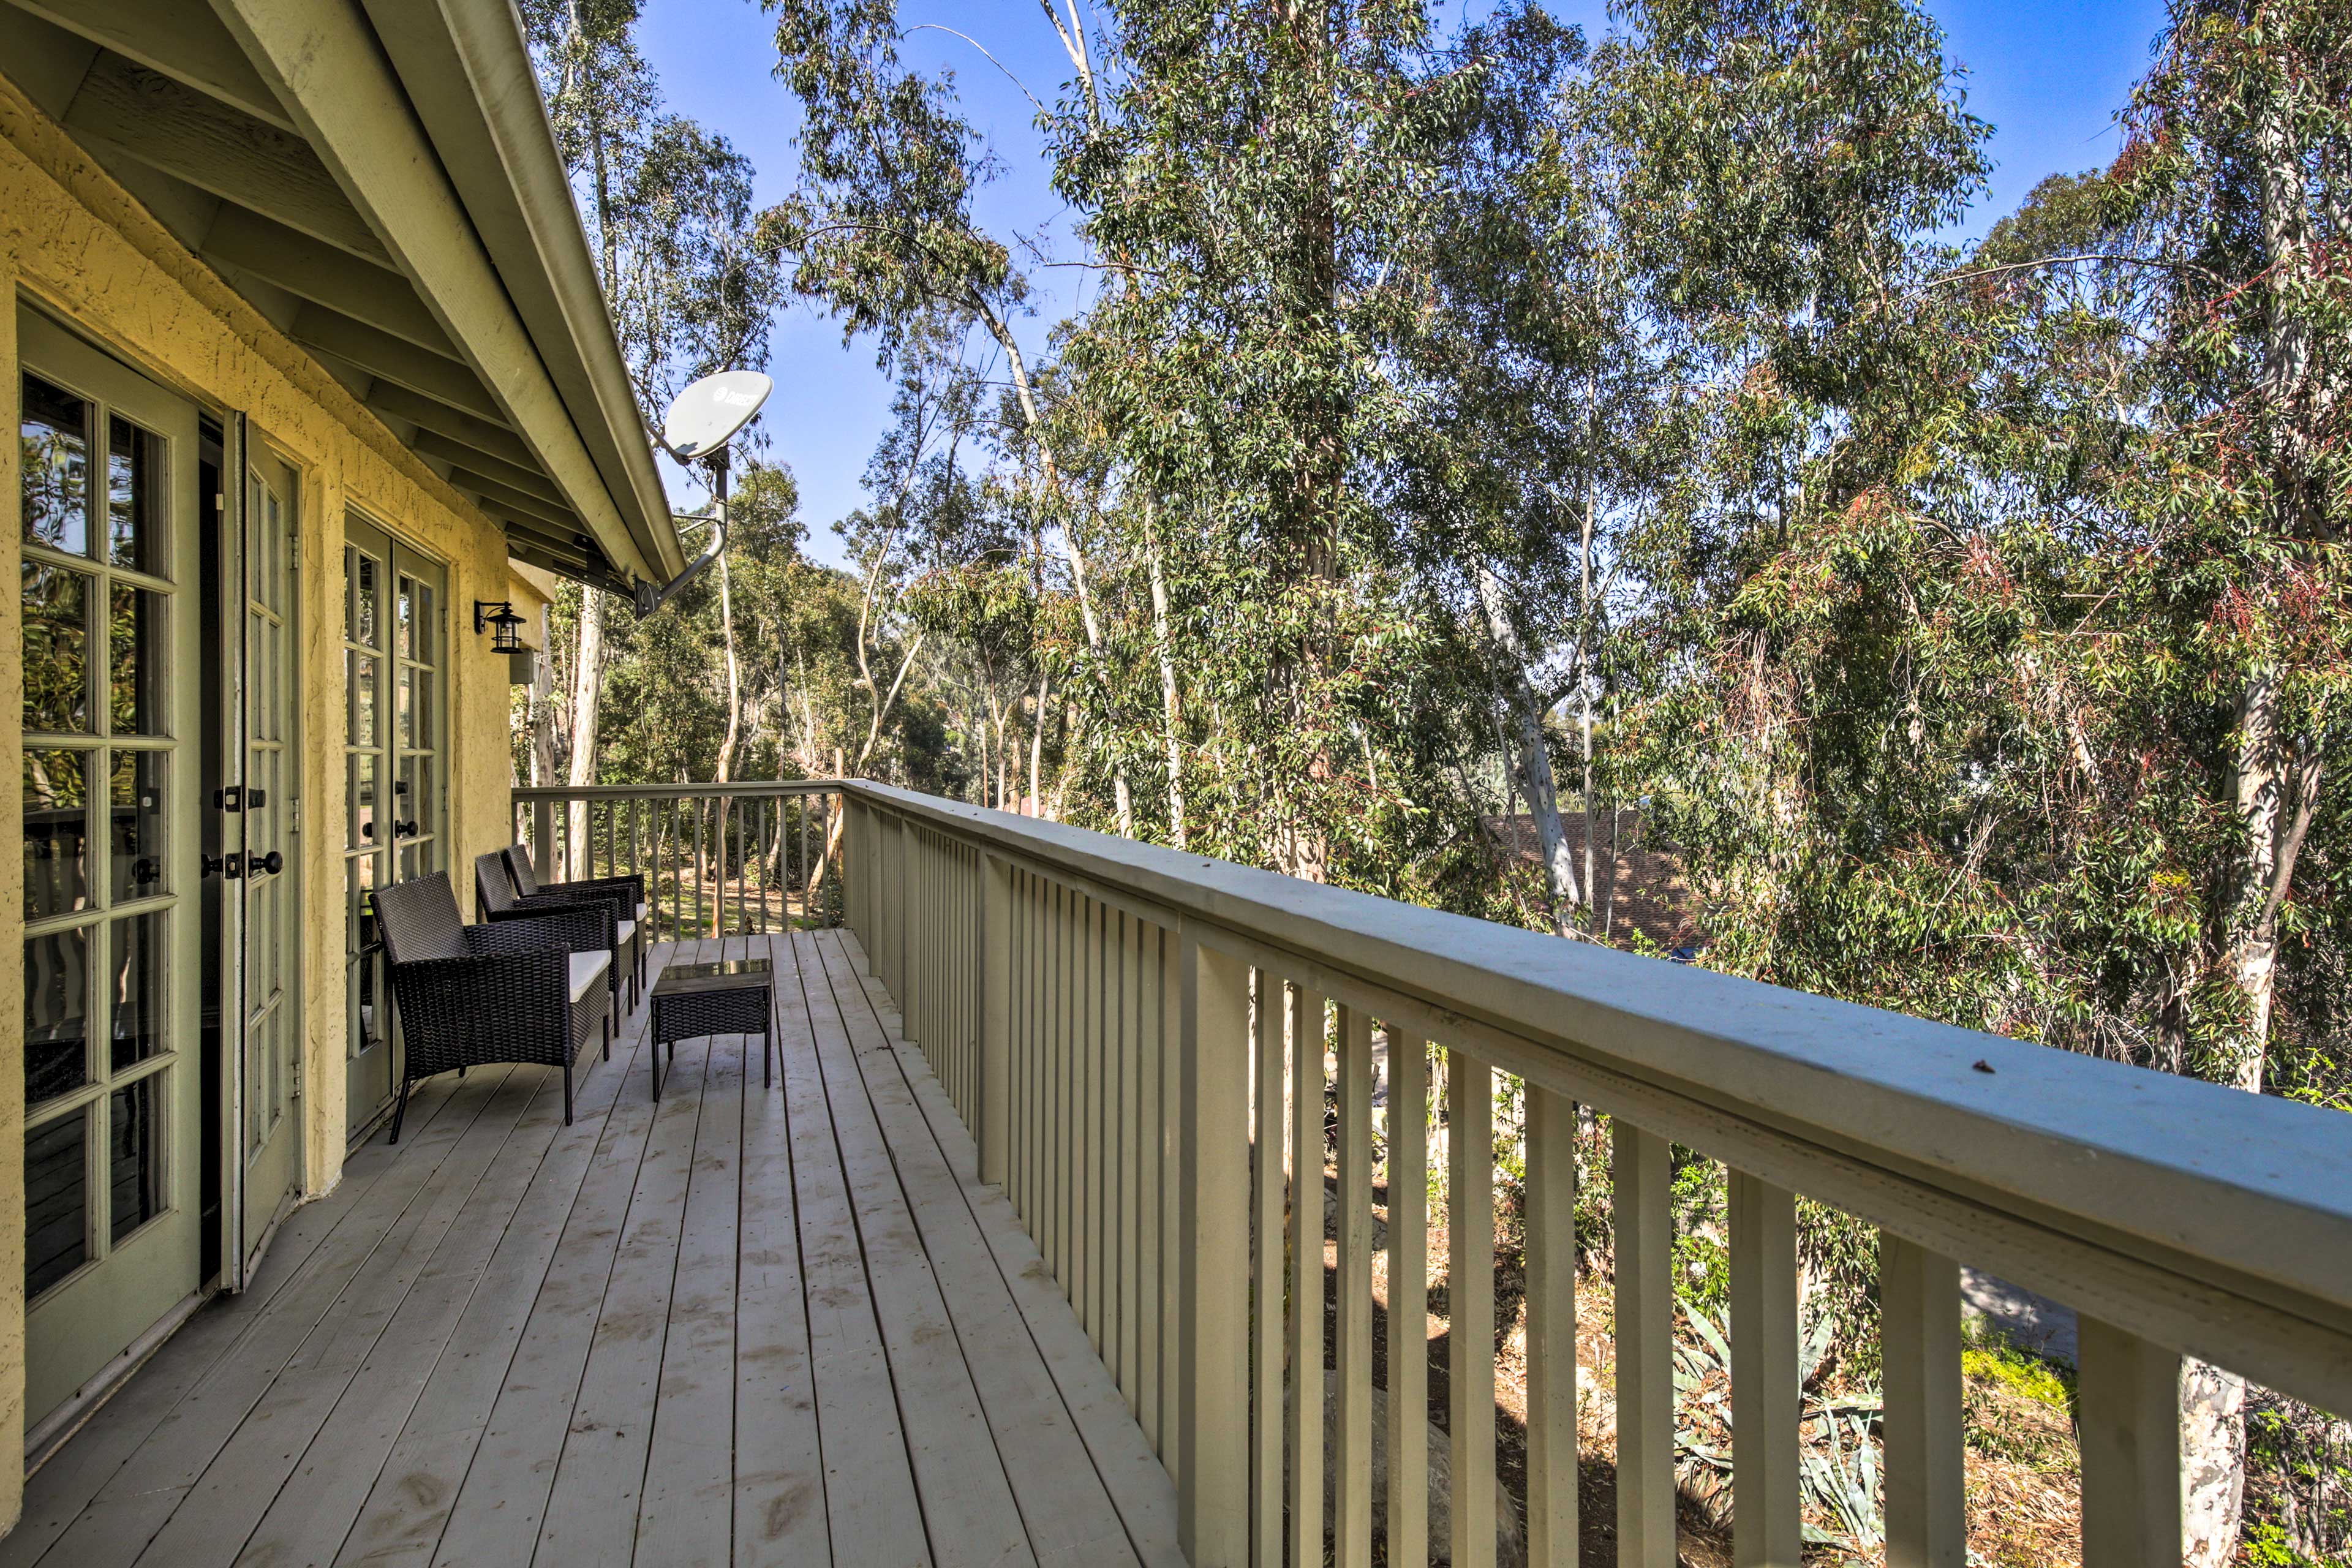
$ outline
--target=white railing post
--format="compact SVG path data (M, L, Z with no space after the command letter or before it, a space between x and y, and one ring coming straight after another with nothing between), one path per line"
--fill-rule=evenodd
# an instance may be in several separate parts
M1527 1378L1527 1539L1531 1563L1573 1563L1578 1544L1578 1427L1575 1204L1577 1192L1575 1103L1565 1096L1528 1085L1526 1265ZM1393 1040L1391 1048L1392 1078L1397 1056ZM1391 1271L1391 1301L1397 1297Z
M2180 1562L2182 1541L2179 1356L2123 1330L2084 1315L2078 1319L2078 1392L2084 1568L2135 1568Z
M1966 1556L1959 1276L1958 1263L1891 1233L1882 1232L1880 1273L1887 1568L1963 1568Z
M882 883L880 937L884 953L883 983L898 1003L903 1018L908 1005L906 860L906 834L903 821L894 814L877 813L882 851L877 858Z
M1801 1547L1800 1452L1801 1404L1795 1194L1735 1169L1729 1173L1730 1335L1734 1438L1734 1556L1737 1568L1801 1568Z
M1619 1568L1674 1568L1677 1562L1674 1454L1673 1330L1675 1305L1672 1276L1669 1148L1665 1141L1619 1118L1612 1119L1613 1227L1615 1243L1615 1342L1618 1412L1617 1531Z
M1178 1330L1179 1534L1181 1547L1192 1568L1245 1568L1248 1562L1248 1451L1249 1173L1247 1143L1248 968L1239 960L1203 945L1188 931L1181 935L1181 1095L1179 1113L1181 1285Z
M977 1131L982 1181L1003 1187L1007 1180L1012 1124L1010 1094L1014 973L1012 942L1013 895L1009 864L994 855L978 855L980 940L981 951L979 1056L980 1102Z
M1490 1064L1452 1046L1447 1068L1448 1155L1447 1220L1449 1237L1449 1427L1452 1479L1450 1562L1458 1568L1493 1568L1496 1559L1495 1488L1496 1430L1495 1374L1493 1073Z

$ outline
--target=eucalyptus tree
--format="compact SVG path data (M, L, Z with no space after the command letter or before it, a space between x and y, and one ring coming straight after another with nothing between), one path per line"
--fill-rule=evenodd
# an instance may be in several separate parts
M1064 354L1074 395L1116 452L1129 519L1149 524L1178 651L1169 663L1189 684L1192 737L1209 763L1193 785L1215 803L1188 815L1223 850L1312 879L1381 876L1402 819L1425 808L1424 768L1407 704L1421 672L1406 654L1432 635L1406 604L1412 521L1389 503L1423 407L1395 355L1429 289L1453 182L1480 152L1502 89L1537 75L1510 68L1516 52L1544 48L1556 31L1538 11L1509 6L1479 27L1442 30L1419 3L1238 5L1182 0L1110 6L1093 67L1055 117L1057 188L1085 213L1083 234L1118 279L1072 332Z
M765 227L772 243L796 257L792 286L841 317L845 342L870 333L886 371L915 354L933 355L946 328L976 326L1004 367L1013 393L1003 446L1029 461L1023 491L1039 548L1050 537L1066 563L1091 649L1098 661L1107 637L1078 519L1068 502L1054 442L1047 436L1045 378L1021 344L1015 324L1029 311L1030 288L1003 242L986 231L973 214L974 192L998 171L996 162L961 110L951 72L928 78L904 61L895 0L761 0L776 19L777 75L802 103L802 181L796 195L770 212ZM1133 831L1131 795L1125 767L1113 762L1118 828ZM1076 12L1055 22L1083 59Z
M1656 306L1709 365L1657 563L1662 682L1635 715L1659 795L1707 893L1711 962L1789 984L2252 1088L2310 1092L2311 1082L2265 1085L2277 1033L2309 1042L2331 1026L2325 978L2344 973L2346 812L2324 786L2343 739L2347 658L2341 366L2352 362L2340 263L2347 185L2345 16L2319 4L2178 6L2111 170L2053 181L1966 255L1927 239L1976 182L1976 141L1925 18L1906 7L1675 4L1641 8L1623 82ZM2235 1553L2245 1471L2242 1385L2195 1361L2184 1374L2185 1557L2202 1568Z
M1614 139L1578 34L1525 41L1491 94L1478 155L1462 160L1433 261L1427 302L1398 353L1424 407L1397 494L1415 527L1418 577L1489 665L1517 761L1516 785L1535 825L1549 925L1562 936L1601 924L1597 889L1604 874L1596 815L1602 782L1594 721L1611 669L1609 599L1620 572L1617 541L1640 505L1645 479L1639 445L1674 384L1675 368L1641 307L1617 196L1626 150ZM1580 857L1566 834L1551 717L1564 700L1574 706Z
M684 384L718 368L761 366L779 286L776 259L752 222L751 164L724 140L686 117L664 112L657 79L635 45L642 0L524 0L522 14L561 154L578 188L608 308L645 415L649 420ZM596 782L608 616L601 593L580 594L571 671L568 781L576 787ZM571 843L585 846L585 805L573 806Z

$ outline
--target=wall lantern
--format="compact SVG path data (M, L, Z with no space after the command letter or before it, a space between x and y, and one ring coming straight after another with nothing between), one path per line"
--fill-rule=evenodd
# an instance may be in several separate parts
M494 652L511 655L528 651L520 641L519 629L526 624L526 617L515 612L509 602L474 601L474 626L478 635L487 628L494 628L492 648Z

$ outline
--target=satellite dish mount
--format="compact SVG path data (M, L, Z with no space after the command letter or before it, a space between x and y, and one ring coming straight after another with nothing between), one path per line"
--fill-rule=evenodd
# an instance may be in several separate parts
M710 473L714 500L713 538L705 552L666 586L639 583L635 593L639 617L650 616L723 552L728 534L729 444L759 411L772 390L772 379L756 371L730 370L702 378L684 389L672 403L655 438L659 447L683 466L706 465Z

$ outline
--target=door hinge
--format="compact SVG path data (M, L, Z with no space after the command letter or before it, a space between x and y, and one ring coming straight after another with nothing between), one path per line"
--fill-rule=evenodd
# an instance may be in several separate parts
M289 804L289 821L288 831L291 834L299 834L301 830L301 797L297 797Z

